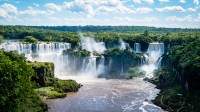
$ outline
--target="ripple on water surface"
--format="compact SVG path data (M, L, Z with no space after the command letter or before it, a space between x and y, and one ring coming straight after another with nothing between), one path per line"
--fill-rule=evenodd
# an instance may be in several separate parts
M104 79L91 78L85 77L76 76L72 77L65 77L65 79L73 79L82 84L84 84L83 85L77 93L73 93L69 94L66 98L52 100L48 100L48 104L50 108L49 111L52 112L164 112L161 108L156 106L149 101L153 99L154 99L159 92L159 90L154 88L156 87L153 84L146 82L139 78L137 78L130 80L126 80L112 79L108 80Z

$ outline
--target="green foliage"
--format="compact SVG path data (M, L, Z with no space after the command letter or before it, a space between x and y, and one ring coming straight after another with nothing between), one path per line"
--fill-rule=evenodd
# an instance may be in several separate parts
M199 83L200 79L200 39L198 38L193 41L189 41L179 45L173 46L170 51L169 54L170 65L174 67L184 80L185 79L189 84L189 89L199 89L200 87L198 83Z
M34 83L30 81L31 76L35 73L34 72L32 68L28 65L26 63L25 58L23 55L19 55L13 52L8 52L0 51L0 76L1 74L0 83L0 105L1 111L8 112L14 112L29 111L29 110L34 112L37 111L42 111L45 106L41 101L37 95L33 90L34 86L35 87Z
M90 51L88 51L84 49L83 50L81 49L76 50L68 49L66 50L65 51L64 49L63 54L68 54L72 56L85 57L90 56Z
M35 90L38 95L44 99L49 99L58 98L65 97L67 92L77 92L80 87L80 86L76 81L72 80L60 80L56 78L47 77L47 79L45 87L40 88L36 89Z
M106 50L104 54L106 57L125 57L129 56L133 58L138 58L138 59L143 55L132 52L129 52L128 49L122 50L118 48L112 48L107 50Z
M148 30L145 30L143 35L146 36L150 35L149 34Z
M4 39L2 35L0 35L0 43L2 43L3 39Z
M160 28L144 26L95 26L90 25L86 26L34 26L34 28L48 29L53 30L65 31L74 32L82 31L83 32L118 32L135 33L142 33L147 30L152 32L155 33L159 33L176 32L199 32L199 29L191 29L185 28L187 29L179 28Z
M132 79L134 77L144 77L145 75L145 71L143 71L138 67L132 67L134 68L129 68L127 72L128 73L123 74L125 78L130 79Z
M47 81L49 77L53 78L54 76L54 64L49 62L31 62L33 63L27 63L34 69L35 73L35 74L36 75L32 76L32 81L34 81L41 86L45 86Z
M37 39L32 36L26 36L23 41L23 42L32 43L37 43L39 41Z
M38 94L40 94L38 95L44 99L48 99L61 98L66 96L66 94L65 93L61 93L55 90L54 87L44 87L36 89L35 88L35 92Z
M62 80L55 78L49 78L47 83L46 86L51 86L55 88L55 90L62 93L63 92L77 92L79 87L81 86L75 81L73 80Z

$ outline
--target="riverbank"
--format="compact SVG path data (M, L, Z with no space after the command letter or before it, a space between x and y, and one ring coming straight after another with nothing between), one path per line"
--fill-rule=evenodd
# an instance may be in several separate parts
M151 79L145 79L148 81L156 85L158 87L155 87L161 90L157 97L152 101L153 103L167 111L172 112L199 112L200 108L200 104L199 102L200 98L199 93L200 95L200 91L198 90L186 90L185 86L182 85L179 81L178 77L174 74L171 72L167 71L164 69L160 69L155 72L155 77Z

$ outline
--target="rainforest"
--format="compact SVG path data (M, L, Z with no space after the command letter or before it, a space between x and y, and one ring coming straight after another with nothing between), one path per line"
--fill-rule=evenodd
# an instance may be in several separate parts
M132 26L59 26L55 27L35 26L16 26L0 25L0 73L1 77L0 82L0 107L2 112L15 112L28 111L32 112L39 111L48 111L52 112L69 111L145 111L161 112L164 111L198 112L200 109L199 99L200 87L199 83L200 79L200 29L163 28Z

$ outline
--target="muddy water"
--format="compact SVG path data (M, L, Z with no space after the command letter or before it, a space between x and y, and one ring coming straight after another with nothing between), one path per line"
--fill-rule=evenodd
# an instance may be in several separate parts
M48 100L47 102L49 106L49 112L162 112L163 110L159 107L156 106L149 101L153 99L154 99L159 92L159 90L154 88L156 87L153 84L146 82L139 78L137 78L130 80L126 80L112 79L110 80L93 78L83 77L78 76L80 77L66 77L69 79L74 79L78 82L84 85L83 86L77 93L71 93L65 98L52 100Z

